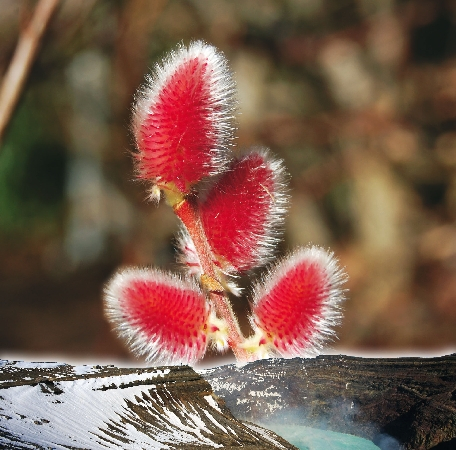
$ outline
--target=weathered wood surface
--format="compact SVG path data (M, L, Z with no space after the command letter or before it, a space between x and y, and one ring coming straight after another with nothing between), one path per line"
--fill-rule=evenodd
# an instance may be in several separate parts
M456 354L434 358L404 358L376 359L341 356L322 356L311 359L281 359L257 361L241 368L231 365L214 368L203 373L204 378L211 384L216 394L223 398L231 411L237 418L263 424L282 423L304 425L352 434L372 440L380 446L389 450L400 448L419 450L430 449L456 449Z
M210 386L200 375L187 366L138 369L121 369L111 366L74 366L52 363L25 363L0 361L0 448L11 449L137 449L141 448L182 449L234 448L253 449L296 449L275 434L256 426L236 420L220 399L214 395Z

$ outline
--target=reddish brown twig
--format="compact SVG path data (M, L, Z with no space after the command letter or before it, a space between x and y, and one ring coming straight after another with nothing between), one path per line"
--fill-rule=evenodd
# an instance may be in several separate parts
M245 339L241 331L231 305L225 291L219 278L219 274L214 264L214 258L211 251L199 216L199 212L191 201L185 200L174 206L174 211L181 220L186 228L194 243L204 273L201 279L202 286L209 292L210 298L219 316L225 320L227 324L229 333L229 344L238 362L245 363L251 359L251 355L241 346Z
M36 55L39 44L41 40L53 14L58 6L59 0L40 0L29 23L25 28L20 35L15 52L3 80L0 89L0 144L3 137L21 93L26 79Z

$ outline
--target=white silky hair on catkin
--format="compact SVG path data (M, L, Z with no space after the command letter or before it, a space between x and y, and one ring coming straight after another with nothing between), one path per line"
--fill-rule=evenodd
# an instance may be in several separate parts
M212 170L208 175L214 175L222 171L228 161L235 128L234 123L234 118L237 107L235 84L224 55L214 47L202 41L194 41L187 47L181 44L164 58L161 64L157 63L151 73L146 76L145 82L138 90L136 94L132 112L132 123L131 128L138 148L140 148L141 135L140 131L141 127L148 115L152 113L162 90L173 74L177 71L180 66L190 60L197 58L208 63L208 90L210 94L210 120L214 127L215 131L216 144L212 150Z
M192 239L185 228L181 226L177 241L177 250L178 248L177 262L182 265L187 274L197 280L199 280L201 276L204 272L195 246ZM225 289L237 297L242 296L243 288L239 287L233 279L236 276L220 269L220 273L222 276L222 280L220 280Z
M282 236L285 219L289 206L288 183L288 176L282 160L271 155L270 151L266 148L260 147L255 147L245 153L244 158L257 153L262 158L266 167L270 170L273 184L273 192L266 191L266 195L271 196L272 202L267 217L264 222L264 227L263 232L249 237L245 236L241 237L235 244L240 247L253 245L256 247L254 263L250 270L264 265L271 261L274 257L276 247Z
M236 240L235 246L240 247L255 248L254 260L250 270L268 263L275 256L275 249L282 235L285 218L289 204L288 185L287 181L288 175L284 167L282 160L272 157L268 149L264 148L253 148L239 157L238 161L258 155L262 158L271 175L273 187L272 192L267 191L266 195L271 196L272 202L264 222L262 233L246 235L246 232ZM177 242L179 252L177 260L184 266L190 275L199 277L203 272L195 245L185 228L181 228ZM237 277L238 269L225 263L223 273L225 280L224 285L226 289L236 296L241 296L243 289L238 287L233 278ZM217 189L217 180L215 180L210 187L206 187L207 191L205 195L210 195L213 189Z
M279 281L297 264L305 260L312 264L316 264L323 269L327 276L328 284L327 295L323 302L320 314L312 319L314 331L311 336L302 336L290 345L285 353L275 348L271 348L271 355L280 354L284 358L303 357L313 357L319 355L328 343L336 338L334 327L340 324L342 317L341 305L345 299L345 291L342 286L348 278L345 272L339 265L334 253L317 246L308 246L295 251L268 269L267 273L253 287L252 309L261 302L263 297L268 294ZM255 330L259 329L254 312L249 318L252 326Z
M156 282L180 289L192 290L202 294L200 287L192 280L183 279L177 275L165 273L157 269L137 268L127 268L118 271L107 284L104 290L105 312L106 317L113 326L121 339L125 341L134 354L145 357L146 362L163 365L193 364L203 357L207 346L198 352L196 346L188 348L180 357L167 349L160 336L150 337L131 322L122 305L123 291L131 282L138 280ZM209 306L206 302L207 311L209 316Z
M184 266L188 274L196 278L200 278L204 271L203 271L199 257L195 246L193 241L190 236L187 230L182 226L179 231L177 242L177 248L179 252L177 256L177 262Z
M283 233L285 218L289 205L288 180L289 176L281 159L272 156L268 149L263 147L254 147L246 151L240 153L231 163L227 170L210 183L205 183L204 188L200 193L203 206L206 201L210 201L211 195L224 194L220 184L226 182L226 177L236 169L232 167L258 155L263 161L262 165L268 169L273 188L269 190L264 186L264 195L272 200L266 218L255 216L255 211L251 210L249 212L252 216L252 220L260 224L261 231L254 233L250 231L248 233L240 231L232 244L236 248L241 249L240 253L248 254L234 263L223 259L223 271L232 277L241 272L248 272L269 262L275 257L275 251ZM247 248L247 253L241 250ZM250 249L254 249L253 254Z

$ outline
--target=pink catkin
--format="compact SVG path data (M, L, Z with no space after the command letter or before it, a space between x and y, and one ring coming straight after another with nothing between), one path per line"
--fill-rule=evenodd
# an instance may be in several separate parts
M332 255L317 247L311 247L298 250L271 270L266 282L256 286L253 307L252 324L262 330L277 352L286 357L305 356L318 353L325 340L334 334L332 327L338 323L341 317L340 304L345 298L341 286L346 277L343 271L338 267L337 262Z
M202 357L206 351L207 341L209 309L204 296L200 290L192 283L181 280L176 276L168 275L156 270L131 269L126 271L119 272L108 285L105 292L108 318L115 324L122 335L138 353L146 355L149 360L168 362L194 362Z
M142 177L147 179L161 176L164 182L174 181L181 189L185 189L185 183L193 183L206 175L211 162L210 149L215 145L214 130L206 108L210 101L206 78L207 64L195 58L182 65L179 71L172 76L168 84L162 91L155 106L153 113L149 114L141 128L141 141L143 154L139 161L139 169Z
M264 298L255 312L259 323L263 324L264 330L275 337L275 344L279 351L286 351L287 345L291 345L299 335L311 337L315 332L316 325L312 319L319 316L322 312L323 300L328 294L328 280L320 267L309 265L303 263L293 269L275 285L269 294Z
M265 150L255 150L240 159L235 160L210 191L205 202L201 206L201 217L208 241L213 251L220 259L223 268L227 270L243 271L251 269L268 261L274 254L273 249L277 239L277 232L283 222L284 215L286 211L287 197L284 193L284 172L280 163L271 159Z
M139 151L136 155L138 172L139 177L161 185L172 182L183 192L188 192L191 185L195 183L205 176L218 172L227 158L225 154L232 138L232 128L230 124L234 107L233 94L233 85L224 58L212 47L196 41L187 48L181 48L156 69L155 75L149 78L147 83L137 95L137 102L133 111L133 130Z

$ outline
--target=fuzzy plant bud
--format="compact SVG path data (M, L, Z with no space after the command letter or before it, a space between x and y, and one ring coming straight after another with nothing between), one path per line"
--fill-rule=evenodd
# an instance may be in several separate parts
M136 95L131 126L137 149L135 156L137 177L149 183L149 198L158 202L162 194L180 220L182 228L178 241L180 260L187 268L187 279L155 269L128 269L119 271L105 287L105 309L107 317L135 353L156 364L193 364L203 357L209 344L221 352L230 347L240 363L271 356L295 357L318 354L327 339L334 337L334 327L341 319L340 304L344 298L342 287L346 277L332 254L317 247L307 247L296 251L269 270L255 287L250 320L254 334L245 340L226 291L239 295L241 291L234 282L240 274L265 264L273 258L288 204L286 189L287 176L281 161L271 157L266 149L254 149L235 157L230 152L233 137L234 85L224 57L213 47L198 40L187 47L180 46L156 66Z
M260 357L279 355L286 357L304 357L318 354L326 341L334 336L334 326L338 324L341 318L340 304L344 299L344 292L341 287L347 278L333 255L318 247L314 246L298 250L280 262L265 276L263 281L255 286L251 322L256 334L243 344L245 348Z
M287 208L288 197L285 193L286 177L281 161L271 158L268 152L262 149L249 152L242 157L233 161L227 170L214 185L201 205L201 218L207 239L223 270L232 273L249 270L266 263L274 256L274 250Z
M194 363L204 356L209 340L213 339L218 348L226 347L227 336L224 321L216 318L199 287L191 281L183 280L176 275L167 274L157 269L126 269L117 273L105 287L105 302L107 318L116 328L119 335L125 339L135 353L145 356L147 361L163 364Z
M166 192L188 193L193 185L204 177L218 173L223 167L227 159L228 149L231 145L233 130L232 122L235 107L234 96L234 85L224 56L210 45L197 40L188 47L180 46L166 57L161 65L157 65L152 74L147 77L145 85L138 91L133 109L132 128L138 151L136 155L138 177L147 180ZM157 189L150 194L152 198L157 199Z

